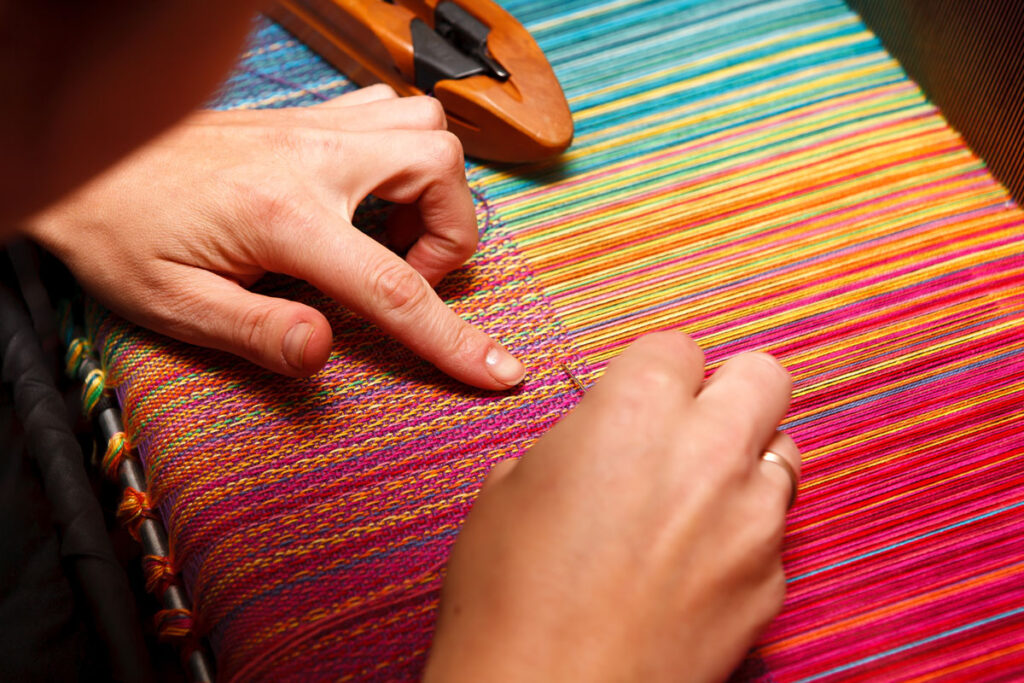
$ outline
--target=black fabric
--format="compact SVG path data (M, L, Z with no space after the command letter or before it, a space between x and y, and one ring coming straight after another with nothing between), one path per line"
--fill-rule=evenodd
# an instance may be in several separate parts
M38 477L25 457L23 439L9 400L5 391L0 399L0 442L3 446L0 463L0 635L0 681L66 681L92 677L86 673L94 668L87 662L85 643L87 638L81 621L76 613L73 592L60 563L59 542Z
M11 521L4 534L0 613L4 634L0 654L0 678L11 680L66 680L97 675L113 680L149 681L151 673L127 578L116 560L98 504L86 474L80 448L68 424L64 402L55 387L45 357L20 301L5 288L0 289L0 348L4 386L12 400L7 403L8 426L12 435L6 446L2 486L4 522ZM19 438L17 424L25 425Z

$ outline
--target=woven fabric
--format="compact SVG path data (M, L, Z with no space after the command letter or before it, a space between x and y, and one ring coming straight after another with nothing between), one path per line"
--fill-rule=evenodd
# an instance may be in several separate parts
M563 360L592 381L611 357L642 332L672 326L698 338L713 365L741 349L766 349L779 356L795 377L795 400L785 426L806 453L805 475L784 548L790 597L743 674L783 680L1002 678L1024 676L1024 439L1019 421L1024 398L1024 216L853 13L841 3L824 0L507 0L505 4L536 36L561 79L575 116L578 137L562 162L504 169L472 164L469 170L483 226L482 251L441 288L455 310L505 342L529 367L526 385L510 395L486 395L459 388L306 286L275 278L260 287L325 309L338 334L329 367L313 379L298 381L271 376L230 357L168 341L107 316L99 322L98 341L124 407L130 442L138 447L172 540L173 559L193 597L200 630L209 636L224 676L256 661L269 680L329 676L412 680L429 645L440 565L490 463L520 453L578 399L558 364ZM352 87L278 28L264 22L218 106L279 106L309 103Z
M559 364L576 364L564 334L505 238L489 230L473 266L450 277L443 287L454 309L474 324L506 342L530 369L530 380L513 393L495 394L470 390L441 375L317 292L279 278L258 287L264 293L298 298L325 311L336 334L334 351L325 370L310 380L291 381L219 353L180 345L109 319L101 335L105 367L125 409L125 426L147 469L149 498L162 512L171 538L171 559L193 596L199 632L208 636L225 677L263 656L268 680L343 673L358 677L415 678L428 647L442 566L459 525L487 472L496 461L518 455L579 399ZM296 632L329 618L330 632L301 647L285 647Z

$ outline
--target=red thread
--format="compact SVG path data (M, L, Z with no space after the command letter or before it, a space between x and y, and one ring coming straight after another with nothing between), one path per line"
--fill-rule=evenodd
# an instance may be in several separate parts
M125 487L123 496L117 512L118 519L128 530L135 539L139 540L139 527L144 520L155 518L148 495L143 491L130 487Z
M168 587L175 583L175 571L169 557L155 555L146 555L141 559L146 580L145 586L147 591L154 594L162 599Z
M161 641L179 640L189 636L192 631L194 623L192 612L186 609L178 608L159 610L154 616L158 636Z
M336 630L351 620L440 591L437 581L432 581L426 585L392 597L370 602L329 616L287 633L285 637L263 650L256 656L248 660L245 665L231 676L229 683L250 680L264 667L274 662L276 658L302 647L328 630ZM421 577L439 572L447 560L438 563Z
M101 462L101 467L105 475L110 479L116 481L118 478L120 466L125 456L130 449L125 432L117 432L108 440L106 450Z

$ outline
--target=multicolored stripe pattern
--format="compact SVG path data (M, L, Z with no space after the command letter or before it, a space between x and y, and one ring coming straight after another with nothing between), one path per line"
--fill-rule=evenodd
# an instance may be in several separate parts
M118 384L132 443L139 446L174 545L173 552L226 678L234 674L278 680L316 677L414 679L428 648L438 569L489 464L520 452L578 399L558 365L564 359L591 380L632 338L665 327L682 328L702 342L713 365L741 349L766 349L779 356L795 376L795 401L785 426L805 452L805 475L784 548L790 589L785 609L763 638L745 673L781 681L962 679L1001 680L1024 676L1024 215L845 4L828 0L508 0L504 3L537 37L565 87L577 124L577 140L561 162L514 168L468 167L484 226L481 253L443 286L454 309L505 341L528 361L529 381L511 396L481 395L458 388L304 285L274 279L261 287L324 307L339 334L329 368L305 383L270 376L226 356L170 342L106 317L99 335L109 376ZM283 106L312 102L352 87L279 29L262 22L249 53L221 96L221 106Z
M307 381L282 378L224 354L178 344L109 317L99 324L103 361L125 411L125 430L147 468L149 498L162 513L171 539L171 562L191 591L199 631L209 638L223 676L250 680L255 660L269 680L318 674L415 678L428 646L441 573L450 543L492 464L518 455L580 399L560 363L578 365L562 327L550 312L508 241L492 230L470 268L451 276L442 287L458 312L514 349L530 370L530 381L505 395L471 390L445 377L316 291L280 277L260 284L263 293L300 298L325 311L337 336L327 369ZM278 644L327 618L332 633L305 646L274 650ZM398 598L403 602L393 610L379 610Z

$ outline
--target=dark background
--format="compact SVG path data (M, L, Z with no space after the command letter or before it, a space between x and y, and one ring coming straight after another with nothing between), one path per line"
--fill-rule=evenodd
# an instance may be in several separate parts
M941 110L947 119L964 137L975 152L985 160L991 172L1007 186L1018 203L1024 205L1024 0L847 0L849 4L879 37L888 50Z

